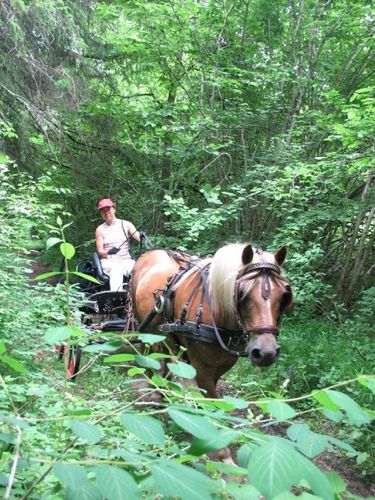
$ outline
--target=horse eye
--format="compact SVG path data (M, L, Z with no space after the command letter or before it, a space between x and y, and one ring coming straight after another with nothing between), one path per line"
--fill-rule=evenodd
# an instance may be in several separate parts
M281 310L284 310L290 308L292 304L292 294L291 289L289 286L285 288L287 291L283 293L281 300L280 307Z
M239 288L238 291L237 296L237 300L239 303L243 302L247 299L247 295L243 289Z

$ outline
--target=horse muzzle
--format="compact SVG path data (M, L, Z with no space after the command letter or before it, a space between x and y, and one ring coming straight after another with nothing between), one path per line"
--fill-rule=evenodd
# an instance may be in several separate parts
M271 332L258 333L250 332L250 341L247 347L248 354L251 361L254 365L263 367L267 367L273 364L277 359L280 353L280 348L277 342L275 333Z

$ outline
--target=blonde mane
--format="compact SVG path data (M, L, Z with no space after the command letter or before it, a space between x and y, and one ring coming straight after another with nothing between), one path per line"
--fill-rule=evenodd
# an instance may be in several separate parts
M238 274L246 268L242 260L243 249L249 244L234 243L220 248L215 254L212 261L209 274L210 294L212 310L214 316L217 321L222 324L230 324L235 321L236 309L234 298L234 293L235 285ZM273 254L264 251L263 255L268 262L276 263ZM259 262L259 256L256 252L253 246L254 252L253 263ZM253 281L250 286L254 285Z

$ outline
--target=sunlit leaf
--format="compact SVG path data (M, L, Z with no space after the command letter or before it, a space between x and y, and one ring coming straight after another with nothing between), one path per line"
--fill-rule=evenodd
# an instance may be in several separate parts
M67 259L71 259L75 254L75 249L73 245L69 243L65 242L62 242L60 245L60 250L63 256Z
M75 275L79 277L83 278L88 281L92 282L96 284L101 284L101 282L96 278L88 274L77 271L71 271L70 274Z
M20 373L25 373L27 370L20 362L12 357L8 356L1 356L0 358L0 362L7 364L10 367L14 370Z
M350 421L355 425L360 425L369 423L371 420L369 416L364 409L363 409L348 395L338 391L326 390L331 400L346 412L346 414Z
M326 408L333 411L339 410L340 406L334 403L330 397L329 396L327 391L325 390L321 390L317 391L312 391L312 396L321 404Z
M35 277L34 279L38 281L38 280L47 279L54 276L66 274L63 272L56 272L52 271L54 272L49 272L41 274Z
M123 354L117 354L109 356L105 358L104 359L104 363L120 363L125 362L132 361L135 359L135 355L133 354L121 353Z
M333 490L337 496L345 491L346 491L346 486L345 482L338 473L329 471L330 472L325 472L325 474L331 485L333 489Z

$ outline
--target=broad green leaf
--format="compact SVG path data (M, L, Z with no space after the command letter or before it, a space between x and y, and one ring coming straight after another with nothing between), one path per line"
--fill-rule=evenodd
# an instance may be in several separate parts
M253 452L248 465L249 477L251 482L265 497L270 498L289 490L292 485L297 485L304 479L308 481L314 493L316 493L326 500L332 500L333 496L332 489L328 481L321 471L296 451L286 441L279 439L271 439L268 443L257 448Z
M20 362L12 357L8 356L1 356L0 358L0 362L7 364L10 367L14 370L20 373L25 373L27 370Z
M84 441L88 442L90 444L95 444L101 440L102 436L102 432L99 427L93 424L89 423L79 420L69 420L68 423L73 432L80 438Z
M136 355L134 359L136 363L140 366L157 370L159 370L161 367L160 363L156 360L146 356L140 355Z
M301 493L297 496L292 493L288 491L280 494L274 497L272 500L321 500L321 496L316 496L306 492Z
M331 400L346 412L346 414L350 421L355 425L360 425L369 423L371 420L369 416L364 409L359 406L351 397L339 391L327 390L327 392Z
M341 411L338 410L334 411L326 408L324 409L323 410L323 414L329 419L336 422L340 422L343 419L344 415Z
M44 279L47 279L54 276L66 274L63 272L48 272L39 275L34 278L36 281Z
M224 396L223 399L226 402L230 403L236 409L245 409L249 406L247 401L242 399L236 398L229 396Z
M327 448L329 444L329 440L328 436L322 435L312 432L306 424L296 424L288 428L287 433L289 438L295 441L299 450L303 453L310 458L312 458L319 454Z
M79 277L83 278L88 281L92 282L96 284L101 284L101 282L96 278L90 275L77 271L71 271L69 274L75 275Z
M104 342L106 343L96 344L98 343L88 345L81 349L85 352L89 352L93 353L98 352L107 352L114 351L118 350L121 345L123 345L123 343L122 342L118 343L114 342Z
M295 410L291 406L286 403L282 401L271 400L268 404L268 409L273 418L278 421L282 421L287 420L293 418L296 414Z
M165 441L165 436L163 427L160 421L150 416L139 414L134 414L129 413L120 415L120 423L130 432L146 443L150 444L163 446Z
M182 411L173 407L169 407L167 411L171 419L180 427L187 432L200 439L207 440L212 440L216 439L218 435L218 431L216 427L205 417Z
M46 242L46 248L47 250L53 246L57 244L62 242L63 241L59 238L55 237L50 237Z
M115 456L121 458L126 462L130 464L139 464L143 462L144 460L142 454L138 454L130 452L126 450L118 449L117 449L113 451L113 456Z
M132 476L126 471L114 466L101 465L95 468L97 485L103 496L111 500L126 500L140 497L140 491L136 482Z
M287 434L290 439L294 441L296 441L301 437L302 437L307 434L310 430L308 425L306 424L297 424L299 423L292 425L287 429Z
M226 492L227 490L233 499L238 500L259 500L261 495L257 489L253 485L249 484L241 484L233 482L228 482L230 483L226 483Z
M305 434L300 436L297 440L297 446L300 451L307 457L312 458L320 454L327 448L329 444L328 437L323 435L318 434L311 431L309 431Z
M0 421L2 421L13 426L19 427L22 428L30 428L30 425L26 422L24 421L20 418L13 417L11 416L5 415L2 413L0 413Z
M51 345L60 343L67 340L74 335L75 327L63 326L59 327L55 327L49 328L44 336L45 340Z
M213 481L201 473L191 468L173 461L164 460L160 460L151 464L151 472L155 487L155 491L169 497L177 497L186 500L211 500L212 498L210 493L219 488Z
M65 258L70 260L75 254L75 249L73 245L71 244L66 242L62 242L60 245L60 250L62 254Z
M339 410L340 406L334 403L331 398L330 398L328 393L327 390L320 390L318 391L314 391L313 390L312 395L319 403L323 405L326 409L334 411Z
M85 470L81 467L77 465L69 464L53 464L53 471L55 475L60 482L66 486L71 487L74 491L74 489L78 489L82 486L87 483L86 474Z
M57 224L57 225L62 226L62 220L60 216L57 216L56 220Z
M2 342L0 342L0 355L4 353L5 351L6 353L6 348L4 343Z
M252 454L255 448L254 446L250 446L247 442L238 449L237 453L237 457L239 464L241 467L245 467L247 468Z
M368 388L375 394L375 377L373 376L369 377L371 376L365 377L366 376L359 378L359 382L363 385Z
M130 368L127 373L128 375L128 376L132 377L136 375L139 375L145 373L146 369L145 368L133 367L134 368Z
M328 440L334 445L349 452L350 453L357 454L357 451L349 444L343 441L331 436L327 436Z
M340 493L342 493L346 490L346 486L345 482L338 473L329 471L331 472L325 472L325 474L331 485L333 489L333 490L337 496L338 497Z
M221 429L217 431L217 436L212 439L197 439L192 442L191 446L188 451L188 453L195 456L199 456L208 452L226 447L239 435L236 431L228 429Z
M206 465L206 469L208 473L213 473L211 472L217 471L222 473L228 475L236 477L242 477L247 476L247 468L243 468L236 465L228 463L208 461Z
M15 434L6 433L0 432L0 441L2 441L8 444L13 444L15 440L16 436Z
M138 334L137 337L140 341L146 344L152 345L156 343L164 341L166 337L164 335L150 334L144 333L140 333L142 334Z
M102 500L103 498L101 492L90 483L91 482L86 481L86 483L82 485L78 488L74 489L68 486L65 492L64 500Z
M170 371L176 376L188 379L194 379L196 375L196 371L195 368L188 364L183 362L178 362L174 363L167 363L167 366Z
M132 361L135 359L135 355L134 354L130 354L124 353L122 354L117 354L104 358L104 363L120 363L125 362Z

